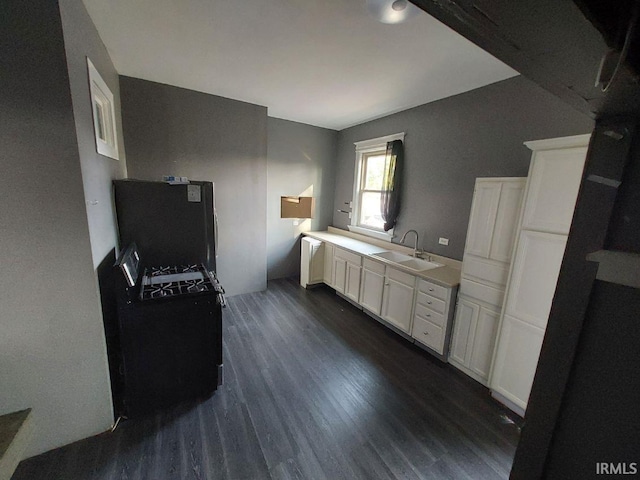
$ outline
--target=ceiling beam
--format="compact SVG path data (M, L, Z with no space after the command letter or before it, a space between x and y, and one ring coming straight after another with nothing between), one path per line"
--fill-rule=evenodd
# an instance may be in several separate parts
M602 34L585 16L582 10L571 1L541 0L534 2L519 2L511 0L412 0L413 3L494 56L578 110L594 118L628 114L640 110L640 89L634 75L630 70L623 68L611 88L605 94L595 83L601 59L609 48Z

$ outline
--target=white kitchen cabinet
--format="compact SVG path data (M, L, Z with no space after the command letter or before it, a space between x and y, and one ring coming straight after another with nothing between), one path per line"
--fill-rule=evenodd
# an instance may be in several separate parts
M526 182L526 178L477 178L475 186L463 261L463 276L480 283L504 287L512 255L512 250L520 214L523 194Z
M503 301L510 266L526 180L525 178L478 178L475 185L462 269L462 275L454 324L449 362L457 368L481 383L487 386L491 361L493 356L499 316Z
M307 286L322 283L324 280L324 252L325 250L323 242L309 237L304 237L301 242L301 259L300 282L301 286L306 288Z
M490 376L491 394L522 415L527 405L561 265L586 157L589 135L582 135L525 143L533 151L524 203L515 245L514 256L507 285Z
M514 245L518 221L521 209L524 190L526 183L526 178L516 178L512 179L502 179L500 182L501 186L499 203L494 225L489 254L488 258L499 262L510 263L512 258L513 245Z
M417 289L415 301L414 314L411 334L413 338L445 359L448 352L449 337L454 309L452 303L455 293L455 289L441 286L420 278L417 283Z
M488 258L491 250L491 244L500 197L501 183L497 180L481 179L477 179L475 187L465 247L465 252L479 257Z
M572 219L585 161L587 146L582 146L534 151L528 191L522 223L522 229L562 234L568 234ZM533 148L543 147L539 142L527 142Z
M470 376L485 385L487 384L496 337L500 311L487 305L483 305L471 298L460 295L456 306L455 331L452 339L450 355L450 362L457 366Z
M471 353L473 349L473 340L477 323L480 308L479 304L467 299L463 296L459 295L456 307L454 330L450 353L450 361L453 361L463 366L468 366L470 362Z
M334 247L332 244L324 242L324 256L323 279L324 283L332 287L334 286L333 273Z
M480 378L484 380L488 380L490 371L493 352L494 352L500 316L500 312L489 307L481 306L479 312L469 364L469 368Z
M381 250L371 245L361 244L356 246L356 251L371 252L370 254L358 253L341 244L334 244L322 238L323 258L321 263L322 271L321 279L342 296L362 308L364 312L403 336L407 340L416 344L446 362L454 309L453 301L458 287L444 287L438 279L428 280L421 276L405 271L402 267L394 268L393 264L379 259L372 255ZM457 276L451 271L440 274L445 277L452 276L451 282L457 282ZM318 241L307 242L312 244Z
M359 302L363 308L376 315L380 316L381 312L383 294L385 279L385 265L379 262L374 261L364 258L363 263L361 289Z
M345 296L357 303L359 300L361 277L361 266L347 261L346 268L346 273L345 290L344 292Z
M333 263L333 267L332 286L336 291L344 294L346 282L346 260L337 256L334 251Z
M386 271L383 295L381 317L405 333L409 333L411 329L412 311L414 296L415 276L403 272L390 267L386 267Z
M362 258L361 256L338 247L334 247L333 266L333 287L340 293L357 302L359 301L360 283L360 274Z

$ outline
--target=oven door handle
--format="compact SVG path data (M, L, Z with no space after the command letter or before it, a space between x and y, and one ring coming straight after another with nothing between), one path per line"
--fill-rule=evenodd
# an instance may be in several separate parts
M227 306L226 300L223 294L222 293L218 293L217 296L217 301L219 305L223 308L226 308Z

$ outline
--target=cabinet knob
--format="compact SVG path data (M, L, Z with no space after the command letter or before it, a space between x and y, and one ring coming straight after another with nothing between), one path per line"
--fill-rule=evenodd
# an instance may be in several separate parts
M432 292L435 290L432 288L427 289L431 292Z
M430 301L425 302L429 305L430 305L433 303Z
M423 335L428 336L429 334L426 330L425 332L424 330Z

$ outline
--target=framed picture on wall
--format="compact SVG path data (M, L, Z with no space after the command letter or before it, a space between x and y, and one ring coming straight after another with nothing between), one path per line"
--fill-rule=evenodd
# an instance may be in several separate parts
M119 160L118 146L115 115L114 97L111 91L89 58L87 56L87 61L93 116L93 120L97 152L102 155Z

